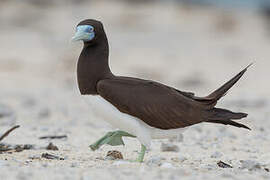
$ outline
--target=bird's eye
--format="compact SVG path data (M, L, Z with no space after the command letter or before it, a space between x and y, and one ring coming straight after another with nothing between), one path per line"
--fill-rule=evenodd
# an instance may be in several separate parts
M78 27L77 25L76 32L83 31L88 33L92 33L94 31L94 27L93 27L89 25L79 25Z

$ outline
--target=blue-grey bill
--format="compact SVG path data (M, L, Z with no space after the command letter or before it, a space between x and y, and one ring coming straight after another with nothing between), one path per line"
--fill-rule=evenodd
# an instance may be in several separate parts
M85 41L89 41L90 40L89 37L91 36L90 33L80 32L76 32L74 36L72 37L71 41L73 42L81 40Z

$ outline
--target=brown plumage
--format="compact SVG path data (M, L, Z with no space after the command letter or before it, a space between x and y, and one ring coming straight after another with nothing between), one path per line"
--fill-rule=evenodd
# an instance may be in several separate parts
M250 129L248 127L242 124L232 121L246 117L247 113L236 113L225 109L215 108L217 102L242 76L246 71L248 67L243 70L229 81L208 96L204 97L198 97L190 92L184 92L157 82L135 78L116 76L111 73L108 63L109 50L106 36L102 24L95 20L85 20L78 25L90 25L94 26L96 35L95 39L89 42L84 42L84 46L78 62L78 82L80 91L84 95L88 94L101 96L115 106L119 111L130 115L136 117L152 127L166 130L186 127L203 122L217 123Z

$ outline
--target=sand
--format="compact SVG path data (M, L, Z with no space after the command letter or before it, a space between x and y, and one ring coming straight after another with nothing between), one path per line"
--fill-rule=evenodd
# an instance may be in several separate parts
M60 1L54 4L30 1L0 1L0 12L0 83L0 114L0 134L16 124L21 126L1 142L11 144L33 144L35 149L0 154L0 179L84 179L251 179L270 179L268 170L270 166L269 101L270 89L268 78L270 38L264 20L257 12L238 10L233 11L202 7L179 6L173 3L152 3L140 5L123 3L119 1L100 1L88 2ZM128 161L136 158L140 145L136 139L125 138L126 147L117 147L105 146L93 153L88 146L111 129L101 118L95 116L80 95L76 83L76 62L81 49L81 43L71 44L70 40L74 32L76 24L85 17L103 20L110 44L110 66L115 74L138 77L155 80L183 90L192 91L201 96L205 96L237 73L251 62L255 63L233 89L217 105L236 111L248 112L249 116L242 122L252 128L252 131L226 126L203 123L188 128L179 140L153 140L151 148L146 154L144 164L132 163ZM125 160L105 160L108 150L119 150L123 155ZM164 152L160 151L162 142L179 146L179 152ZM65 139L42 140L38 138L47 135L68 135ZM50 160L40 157L44 153L49 153L64 158L64 160ZM60 150L52 151L42 148L53 142ZM217 164L221 160L234 168L221 168Z

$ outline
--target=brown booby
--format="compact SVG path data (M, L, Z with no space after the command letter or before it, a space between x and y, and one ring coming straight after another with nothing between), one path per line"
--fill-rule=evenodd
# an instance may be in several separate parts
M93 110L103 117L106 121L119 130L107 133L106 135L90 146L92 150L97 150L102 144L119 145L124 145L122 136L135 137L141 142L141 151L136 161L142 162L144 157L146 147L150 147L151 139L156 139L167 138L179 135L186 127L203 122L224 124L249 129L249 127L234 121L248 116L246 113L237 112L233 112L229 110L215 107L219 99L224 96L227 92L242 76L250 65L243 70L226 83L206 97L197 97L193 92L185 92L154 81L128 77L117 76L112 73L109 67L108 61L109 53L109 47L107 39L102 23L96 20L90 19L81 21L77 26L75 36L71 39L74 41L83 41L84 45L77 64L77 77L80 93L87 99Z

